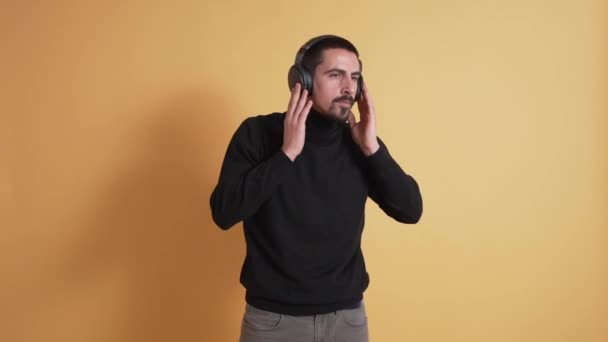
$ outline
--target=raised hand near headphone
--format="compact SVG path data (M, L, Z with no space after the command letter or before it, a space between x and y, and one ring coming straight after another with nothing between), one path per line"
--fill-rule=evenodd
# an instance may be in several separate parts
M351 110L348 120L351 130L351 134L355 142L359 147L365 156L369 156L375 153L380 147L377 139L376 126L376 115L372 99L367 86L363 82L361 98L357 102L360 115L360 121L356 122L355 116Z
M295 87L292 90L284 122L284 129L282 150L293 162L302 151L305 140L305 125L308 114L312 106L312 100L308 98L308 92L305 88L302 92L300 83L296 83Z

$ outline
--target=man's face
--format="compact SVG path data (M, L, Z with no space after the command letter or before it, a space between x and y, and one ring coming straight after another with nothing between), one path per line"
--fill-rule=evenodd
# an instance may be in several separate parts
M323 51L322 57L323 62L316 67L313 78L313 92L312 96L313 104L313 108L319 112L340 121L346 120L353 105L357 87L358 78L361 77L359 60L354 53L344 49L327 49Z

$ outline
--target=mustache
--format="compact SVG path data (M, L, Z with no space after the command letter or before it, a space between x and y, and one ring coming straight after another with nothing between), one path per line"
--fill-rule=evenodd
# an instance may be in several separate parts
M345 96L339 97L333 100L333 102L345 101L349 101L352 105L354 102L354 98L350 96L346 95Z

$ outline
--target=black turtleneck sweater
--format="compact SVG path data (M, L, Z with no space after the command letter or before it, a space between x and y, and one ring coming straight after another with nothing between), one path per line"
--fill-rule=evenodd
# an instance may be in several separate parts
M366 158L352 139L348 126L311 110L306 123L306 139L302 153L292 162L282 151L284 112L247 118L237 129L227 149L218 183L210 198L212 217L219 227L226 230L242 220L247 249L240 280L246 290L246 301L251 305L264 310L291 315L308 315L325 313L354 306L361 301L369 279L361 249L361 238L364 225L364 209L368 195L387 214L396 220L405 223L416 223L422 214L422 201L417 182L404 172L392 158L383 142L379 138L380 150Z

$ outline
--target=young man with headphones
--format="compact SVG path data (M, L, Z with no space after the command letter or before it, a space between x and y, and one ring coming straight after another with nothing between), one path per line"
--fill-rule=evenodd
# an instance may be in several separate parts
M241 329L240 342L284 341L289 342L364 342L369 341L363 294L370 283L361 248L365 204L368 196L389 216L400 222L414 224L422 215L422 199L417 182L404 171L390 155L386 146L376 135L376 115L370 93L362 78L362 66L357 49L346 39L331 34L310 39L298 52L295 63L289 71L288 82L291 94L286 112L250 117L244 120L233 136L227 149L218 183L210 198L213 219L220 228L228 229L242 220L247 248L246 256L239 279L246 289L246 306ZM350 109L357 102L360 118L358 122Z

